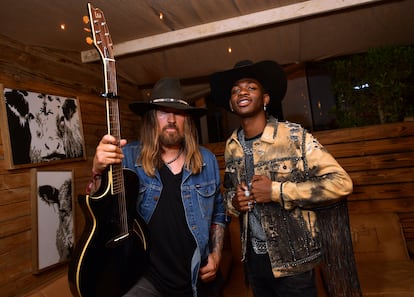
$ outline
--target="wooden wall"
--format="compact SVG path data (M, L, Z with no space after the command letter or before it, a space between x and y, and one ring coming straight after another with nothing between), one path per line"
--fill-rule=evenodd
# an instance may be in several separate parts
M330 152L336 157L338 161L350 175L354 183L354 190L349 199L349 214L394 213L399 216L401 226L406 242L411 253L414 240L414 122L402 122L392 124L316 132L315 134Z
M350 213L365 213L387 211L398 212L407 241L414 241L414 123L398 123L396 124L319 132L315 133L318 138L351 175L355 185L354 191L349 200ZM0 83L6 87L66 96L75 96L79 99L87 157L86 160L40 167L43 169L73 169L75 174L75 197L84 192L85 186L90 176L91 163L95 148L102 135L106 133L104 102L99 96L102 91L102 68L100 63L90 64L82 64L78 53L68 52L51 52L41 48L27 47L0 36ZM36 275L32 272L32 239L33 233L31 199L31 177L29 168L9 170L4 152L5 147L0 136L0 296L9 297L22 294L40 285L64 270L64 265ZM139 93L135 86L118 77L118 91L120 96L121 122L121 135L129 140L137 138L140 119L130 112L127 105L130 101L136 100ZM84 224L81 209L75 208L76 237L78 238ZM224 164L223 155L224 143L208 145L216 153L222 167ZM0 127L0 134L4 133L4 127Z
M80 105L87 159L80 161L37 167L41 169L65 170L74 169L75 198L79 194L84 193L85 186L90 176L91 163L95 148L100 139L106 132L104 101L99 95L103 90L102 68L100 63L90 64L81 64L80 59L80 54L71 52L52 52L39 48L31 48L0 36L0 83L5 87L64 96L76 96ZM65 269L63 265L37 275L32 274L32 239L33 233L31 199L31 181L30 168L9 170L7 161L4 154L5 146L0 136L0 289L0 296L7 297L19 295L30 290L51 278ZM121 135L129 140L136 139L139 132L137 122L139 118L130 112L127 105L130 101L136 100L139 93L137 87L118 77L118 92L120 96L121 124ZM83 227L83 216L79 208L75 208L75 215L76 237L78 238ZM0 127L0 134L4 134L4 127Z

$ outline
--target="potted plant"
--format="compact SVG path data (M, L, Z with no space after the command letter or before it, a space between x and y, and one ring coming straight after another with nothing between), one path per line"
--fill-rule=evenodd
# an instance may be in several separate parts
M405 117L414 116L414 46L393 46L376 48L364 53L324 62L332 77L332 89L336 98L335 114L338 127L353 127L402 121Z

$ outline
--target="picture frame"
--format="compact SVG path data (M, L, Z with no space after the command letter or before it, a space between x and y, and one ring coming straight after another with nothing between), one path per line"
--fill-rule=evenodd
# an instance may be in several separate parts
M8 169L12 169L54 164L54 163L72 161L86 159L85 147L79 102L77 98L69 96L53 95L41 92L37 92L7 88L0 84L0 111L4 133L2 133L5 156L5 158L8 163Z
M43 271L68 262L72 256L74 243L75 229L74 222L75 218L74 213L75 208L74 193L74 174L73 170L38 170L32 167L31 171L32 215L33 245L32 250L32 265L33 273L37 274Z

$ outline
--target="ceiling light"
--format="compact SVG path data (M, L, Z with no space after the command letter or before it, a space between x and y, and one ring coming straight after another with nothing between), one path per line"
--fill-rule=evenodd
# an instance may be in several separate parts
M159 15L160 20L164 19L162 18L164 17L162 12L160 12Z
M66 25L65 24L61 24L60 27L61 30L65 30L66 29Z
M228 53L232 53L232 48L231 47L227 47L229 48L227 49Z

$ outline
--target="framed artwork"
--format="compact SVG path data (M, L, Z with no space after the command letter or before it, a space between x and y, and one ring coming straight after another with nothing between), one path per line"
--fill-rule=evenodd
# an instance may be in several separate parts
M44 270L66 262L70 260L72 255L74 242L74 182L73 178L74 174L72 170L56 171L40 171L36 169L31 169L32 181L32 208L33 252L32 260L34 273L38 273Z
M64 161L72 161L78 159L86 159L83 131L79 103L76 98L67 97L6 88L0 85L0 93L1 99L0 105L2 121L2 127L5 127L3 135L3 140L5 156L9 164L9 169L28 167L34 167Z

